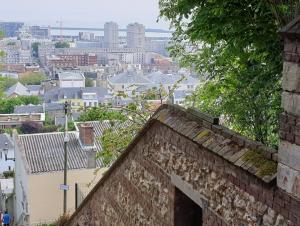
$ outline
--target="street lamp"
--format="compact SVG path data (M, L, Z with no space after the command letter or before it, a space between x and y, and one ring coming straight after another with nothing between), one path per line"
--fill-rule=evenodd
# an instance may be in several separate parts
M5 148L3 149L5 156L5 161L12 160L10 161L15 161L15 158L10 158L6 157L8 156L8 144L9 143L5 142Z

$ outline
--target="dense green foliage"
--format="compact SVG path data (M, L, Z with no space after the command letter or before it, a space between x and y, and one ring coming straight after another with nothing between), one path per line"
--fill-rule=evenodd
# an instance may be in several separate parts
M172 56L178 59L183 66L190 67L206 77L206 81L191 98L189 104L211 114L222 117L226 125L252 138L267 144L276 145L278 140L277 133L280 104L282 60L282 43L277 33L279 28L287 22L285 17L291 10L291 5L275 5L269 1L254 0L250 2L246 0L230 0L226 1L220 0L202 0L198 1L180 0L176 1L168 0L160 0L161 16L171 21L174 31L170 52Z
M121 112L109 109L108 108L103 106L104 107L94 107L89 109L79 117L78 121L94 121L113 120L120 120L124 121L125 119L125 118L121 113Z
M67 42L62 42L60 41L55 43L55 48L70 48L70 44Z
M153 112L143 99L136 99L134 103L129 104L127 107L123 107L120 112L126 121L122 123L117 126L112 125L111 129L106 130L100 139L102 144L103 151L99 153L98 157L102 158L104 164L108 166L117 158L133 139L134 137L141 129L145 124ZM114 121L111 122L114 123Z
M40 72L26 72L28 73L21 74L19 80L23 85L40 85L42 81L46 78L44 74Z
M93 87L94 85L93 80L89 78L86 78L85 81L85 86L88 87Z
M3 175L5 178L6 179L10 178L14 178L14 171L5 171L4 170Z
M0 97L3 97L4 96L4 92L10 87L16 84L17 82L17 80L12 78L0 77Z
M34 57L38 57L38 49L40 45L40 43L38 42L34 42L33 44L32 42L31 49L32 47L32 52Z
M8 99L0 99L0 113L3 114L9 114L14 112L14 107L21 105L26 105L31 104L36 105L41 103L41 101L39 97L35 96L19 96L21 97L17 97Z
M3 31L0 30L0 40L3 39L5 35ZM0 51L0 57L2 57L6 54L5 53L4 51Z

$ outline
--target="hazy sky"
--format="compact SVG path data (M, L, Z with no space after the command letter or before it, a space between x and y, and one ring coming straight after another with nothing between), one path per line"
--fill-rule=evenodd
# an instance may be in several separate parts
M155 23L159 13L158 0L1 0L0 15L0 21L23 21L31 25L35 24L42 25L55 25L57 20L62 20L64 26L74 26L99 27L103 27L104 22L109 21L114 21L118 23L121 28L126 27L127 23L136 22L142 23L147 27L168 29L168 23L161 19L159 23Z

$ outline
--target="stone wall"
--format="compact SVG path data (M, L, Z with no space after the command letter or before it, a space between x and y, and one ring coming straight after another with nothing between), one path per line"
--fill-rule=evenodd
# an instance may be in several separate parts
M265 183L249 173L233 165L226 160L207 150L196 143L159 122L154 122L131 148L117 164L88 197L71 219L70 225L126 225L174 225L174 202L175 188L176 182L192 197L196 200L203 210L203 225L211 226L226 225L262 225L266 226L273 225L279 226L300 225L300 200L293 199L284 192L278 189L274 183L269 184Z
M279 148L279 158L277 183L279 187L291 195L300 199L300 63L300 25L300 17L297 17L285 27L281 31L284 41L284 55L283 76L282 89L283 87L282 104L284 111L280 118L280 136L281 140Z

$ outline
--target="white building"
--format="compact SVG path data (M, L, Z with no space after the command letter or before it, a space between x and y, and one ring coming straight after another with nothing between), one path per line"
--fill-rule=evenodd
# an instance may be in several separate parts
M8 210L8 212L12 214L13 212L12 205L13 207L13 200L8 198L13 196L12 195L14 191L14 180L13 178L9 178L7 179L0 179L0 211L4 212L2 211Z
M26 49L22 49L22 46L20 40L17 40L13 38L9 38L11 39L5 39L0 42L0 50L1 50L5 52L5 56L0 58L0 62L6 64L23 64L32 63L31 52L30 50Z
M54 43L50 40L41 40L38 49L39 60L40 59L42 65L46 65L47 59L47 57L53 55L55 50Z
M166 91L170 90L175 88L174 86L176 86L175 90L179 90L189 92L193 92L197 87L200 83L199 79L194 78L187 74L165 74L159 71L157 72L151 73L146 76L152 83L158 85L162 85Z
M106 22L104 26L104 47L107 48L118 48L119 46L119 37L118 28L118 24L114 22Z
M144 25L136 23L132 24L129 24L127 27L127 47L130 48L139 48L144 49L145 47L145 29Z
M84 75L80 72L70 72L66 71L68 72L60 72L58 73L59 87L62 88L66 88L85 87L85 79Z
M145 77L132 70L130 70L123 73L118 74L108 79L108 84L110 88L114 93L118 93L120 92L125 93L129 95L131 95L133 91L137 88L141 86L147 86L151 84L151 81Z
M0 134L0 174L3 174L3 172L8 171L13 171L15 166L14 161L10 160L8 160L6 162L6 157L9 159L15 158L14 157L14 148L13 143L11 139L8 134Z

